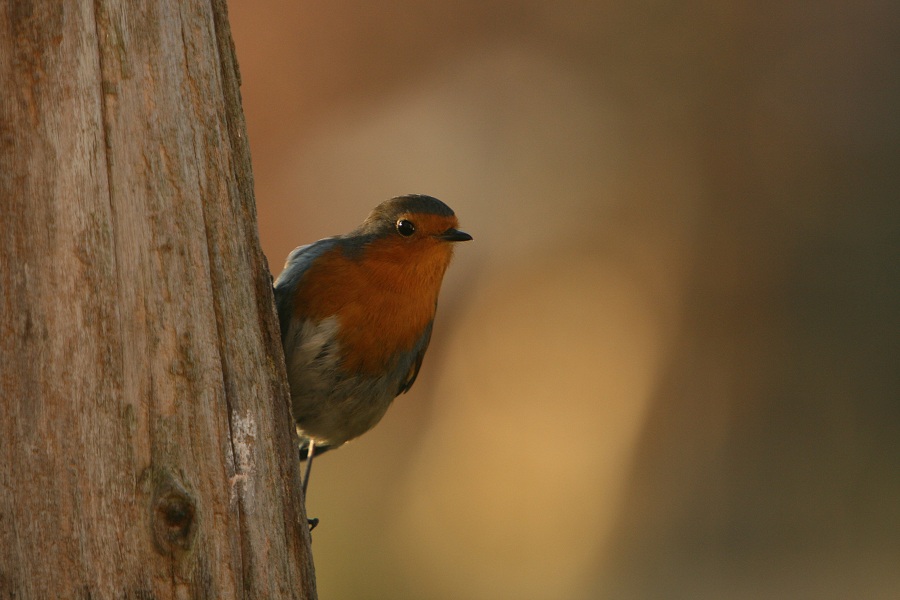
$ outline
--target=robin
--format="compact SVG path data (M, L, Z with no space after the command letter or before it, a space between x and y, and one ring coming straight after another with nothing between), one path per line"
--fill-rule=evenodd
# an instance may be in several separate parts
M441 283L452 256L454 243L472 240L472 236L458 229L456 214L439 199L423 195L407 195L391 199L377 206L359 227L347 234L326 238L293 250L273 286L297 431L301 441L301 456L308 460L302 488L306 494L313 456L338 447L368 431L380 421L395 397L408 391L416 380L429 342Z

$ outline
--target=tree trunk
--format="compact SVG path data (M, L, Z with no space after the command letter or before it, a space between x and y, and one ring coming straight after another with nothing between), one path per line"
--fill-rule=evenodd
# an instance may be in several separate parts
M248 149L238 87L239 83L224 0L101 0L75 2L8 0L0 4L0 442L0 598L315 598L315 585L269 272L259 245Z

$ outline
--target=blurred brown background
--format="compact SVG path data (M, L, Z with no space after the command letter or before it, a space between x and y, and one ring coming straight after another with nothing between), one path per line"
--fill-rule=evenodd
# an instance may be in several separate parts
M900 4L892 3L484 1L233 0L230 5L253 155L261 238L275 276L292 247L352 228L383 199L408 192L432 193L452 206L476 241L460 246L444 286L434 339L418 383L370 434L318 461L308 505L322 521L313 542L320 595L328 599L900 598L900 241Z

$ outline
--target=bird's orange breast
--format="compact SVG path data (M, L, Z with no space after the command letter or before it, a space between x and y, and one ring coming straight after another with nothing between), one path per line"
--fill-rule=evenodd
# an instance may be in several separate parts
M349 257L340 246L320 256L303 277L295 297L294 313L297 318L318 320L337 315L340 327L338 334L342 357L342 367L348 370L376 375L388 368L397 353L412 350L433 319L442 278L452 255L450 245L436 240L424 240L412 247L401 240L378 240L367 246L360 257Z

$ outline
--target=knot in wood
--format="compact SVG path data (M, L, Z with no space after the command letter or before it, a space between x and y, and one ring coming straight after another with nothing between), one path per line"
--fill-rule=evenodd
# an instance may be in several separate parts
M188 492L170 476L163 476L156 487L151 512L151 520L156 546L164 554L172 554L186 551L190 548L196 533L197 511L195 502Z

